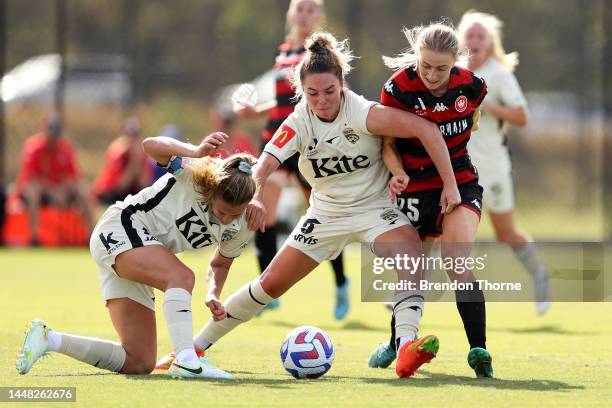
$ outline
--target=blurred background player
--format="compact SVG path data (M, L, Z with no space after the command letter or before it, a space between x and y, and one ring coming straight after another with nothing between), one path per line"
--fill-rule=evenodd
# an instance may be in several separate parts
M515 219L514 188L512 174L512 164L506 138L507 124L524 127L528 118L527 103L513 71L518 63L518 53L506 54L501 41L502 22L494 15L468 10L461 19L458 29L461 44L469 50L467 68L483 78L487 82L488 93L480 107L481 113L478 133L469 142L470 157L478 170L479 180L484 189L483 202L488 211L497 240L511 246L517 257L532 276L535 290L536 309L539 314L545 313L550 306L548 290L549 272L539 257L531 236L518 228Z
M43 130L26 139L22 152L19 171L16 183L16 192L26 201L30 220L31 242L34 246L39 245L38 233L39 229L39 209L44 205L55 207L68 207L74 204L79 209L89 233L93 225L92 217L93 211L88 187L80 179L78 162L73 146L67 138L62 136L62 124L59 114L53 114L44 124Z
M210 127L216 131L225 133L228 137L227 141L221 146L216 149L211 153L211 157L225 158L236 153L247 153L257 157L258 153L257 148L249 135L239 130L237 124L237 116L231 107L222 106L218 106L212 110L209 116Z
M432 241L441 236L441 253L443 259L464 259L469 256L479 223L481 211L482 189L478 182L478 175L468 156L467 145L478 114L478 108L487 92L485 82L471 72L454 64L465 56L455 30L448 23L442 22L403 30L409 44L409 49L395 58L383 57L385 64L396 71L383 87L381 94L381 103L411 112L436 123L442 132L451 160L455 178L461 194L461 204L449 214L442 214L439 197L442 192L442 180L431 159L418 140L385 138L383 146L383 160L393 175L390 182L391 192L398 195L397 204L413 223L423 240ZM490 353L486 349L486 317L484 293L475 284L472 290L455 290L457 307L470 345L467 361L479 377L493 377ZM371 354L369 367L387 367L395 357L396 339L392 332L390 343L383 343ZM475 277L470 270L457 272L449 269L447 273L452 282L475 282ZM391 326L394 331L393 315Z
M98 174L93 184L92 189L99 201L108 205L122 200L128 195L133 195L152 183L152 173L148 157L142 149L141 130L140 121L135 117L131 117L125 122L124 132L111 143L106 151L104 166Z
M283 43L279 46L274 67L276 74L275 88L276 104L273 108L260 112L249 106L243 106L237 110L238 115L246 118L266 113L268 123L262 133L262 149L270 140L284 120L292 113L297 102L295 98L295 90L291 84L291 76L294 68L303 58L305 51L304 44L306 40L312 33L323 25L325 16L323 0L291 0L287 13L286 24L288 33ZM310 195L310 186L299 172L298 165L298 154L285 161L273 175L268 179L266 187L266 195L264 204L267 211L267 218L264 232L256 231L255 244L261 273L265 270L277 252L277 244L276 211L282 189L287 186L292 174L296 177L307 200ZM343 256L341 254L331 262L335 277L336 289L336 302L334 310L335 319L341 320L345 318L349 309L349 281L344 272ZM279 307L280 303L279 299L275 299L264 310L275 309Z
M238 257L253 235L248 229L244 213L256 189L251 170L256 158L246 154L232 156L225 160L213 159L206 156L226 140L226 134L212 133L197 146L164 137L147 138L143 143L146 153L169 172L152 186L108 208L96 226L90 242L90 250L99 270L102 295L121 343L57 332L38 319L31 322L17 359L17 371L26 375L39 358L49 351L59 352L99 368L126 374L148 374L155 366L157 343L154 288L164 292L163 311L176 357L167 374L174 378L232 378L229 374L213 367L204 359L200 359L194 348L191 306L195 275L175 254L216 245L216 250L209 263L207 304L216 319L225 317L219 297L234 258ZM190 162L182 158L194 158Z

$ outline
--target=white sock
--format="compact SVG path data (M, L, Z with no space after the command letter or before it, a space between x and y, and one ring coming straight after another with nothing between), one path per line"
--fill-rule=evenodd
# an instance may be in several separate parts
M193 340L195 347L199 350L204 350L231 331L240 324L248 321L262 308L273 300L263 289L259 277L241 288L236 292L230 296L224 304L228 317L220 321L216 322L211 318L204 328L197 334Z
M61 335L61 342L60 347L57 351L83 362L87 363L96 367L105 369L115 372L119 372L125 363L126 353L121 344L104 340L56 332L56 335Z
M60 350L62 342L62 334L49 329L48 332L48 350L50 351L57 352Z
M407 343L415 339L411 336L403 336L399 338L399 345L398 350Z
M514 249L515 254L527 270L532 276L537 274L542 271L546 272L546 268L541 261L538 255L535 244L533 242L529 242L519 249Z
M178 355L181 351L191 349L195 356L195 352L192 339L193 333L193 326L191 308L191 294L183 288L170 288L165 291L163 306L164 314L174 351Z
M179 363L198 360L194 347L190 349L185 349L181 351L176 354L175 361Z
M422 293L415 291L407 291L395 295L394 300L393 312L395 317L395 327L396 339L400 339L400 347L407 342L416 338L424 308L423 302L424 300Z

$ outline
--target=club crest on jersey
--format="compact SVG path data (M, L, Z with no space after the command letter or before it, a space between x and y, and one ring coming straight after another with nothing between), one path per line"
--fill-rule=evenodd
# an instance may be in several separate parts
M239 231L233 228L228 228L224 230L221 237L221 241L224 242L231 240L238 232Z
M352 128L347 127L342 131L344 135L349 142L353 144L356 144L359 139L359 137Z
M290 127L286 125L283 125L274 140L273 145L279 148L283 148L296 134L295 130Z
M468 103L466 96L462 95L461 95L456 99L455 104L455 110L458 112L463 112L467 109Z
M318 141L318 139L317 138L313 138L311 142L308 146L306 150L306 156L309 157L316 154L318 152L316 148Z
M386 220L384 221L389 221L390 226L391 225L395 224L396 220L400 217L394 209L388 209L390 210L386 210L380 215L381 219Z

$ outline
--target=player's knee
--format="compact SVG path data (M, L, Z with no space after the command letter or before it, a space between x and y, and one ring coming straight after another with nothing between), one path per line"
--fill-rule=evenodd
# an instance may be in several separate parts
M155 361L139 361L135 362L128 366L124 366L122 373L127 374L150 374L154 369L155 365Z
M497 236L497 240L500 242L512 245L514 246L519 245L524 245L527 241L525 234L520 231L516 229L506 229L508 230L498 231Z
M271 277L269 273L267 274L268 269L261 275L261 286L265 293L271 297L276 299L280 297L286 290L282 286L279 281Z
M145 355L141 353L133 354L127 353L126 361L121 371L124 374L149 374L154 370L155 366L155 359L153 356Z
M195 285L195 274L189 268L185 267L184 268L180 268L175 271L172 276L168 283L168 287L179 287L191 292Z

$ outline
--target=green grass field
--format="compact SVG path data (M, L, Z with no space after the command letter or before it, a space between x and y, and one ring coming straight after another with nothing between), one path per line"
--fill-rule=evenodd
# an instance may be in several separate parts
M359 303L359 252L349 251L348 268L352 277L352 308L346 321L338 322L332 318L333 279L328 265L323 265L285 296L280 310L269 313L237 329L210 351L214 364L233 373L236 379L229 381L173 381L161 372L142 377L112 374L83 364L57 353L39 362L27 376L20 376L15 371L14 360L26 323L33 318L42 318L55 330L110 339L117 339L100 296L96 269L86 250L24 250L0 250L0 265L4 282L1 297L0 386L73 386L77 388L77 405L90 407L215 406L398 406L612 406L612 303L556 303L544 317L536 317L531 303L488 305L488 344L494 358L495 380L476 379L466 362L467 342L454 304L428 304L420 332L437 334L441 341L439 356L409 380L398 380L393 369L368 369L367 360L372 348L387 337L389 313L378 303ZM336 357L331 371L320 380L298 381L287 375L280 362L279 348L286 333L296 326L305 324L316 325L327 331L334 342ZM205 270L210 251L183 256L185 262L199 272L194 309L195 327L203 325L209 316L203 304ZM235 262L224 295L255 276L255 258L250 250ZM158 301L158 356L168 351L170 344Z

